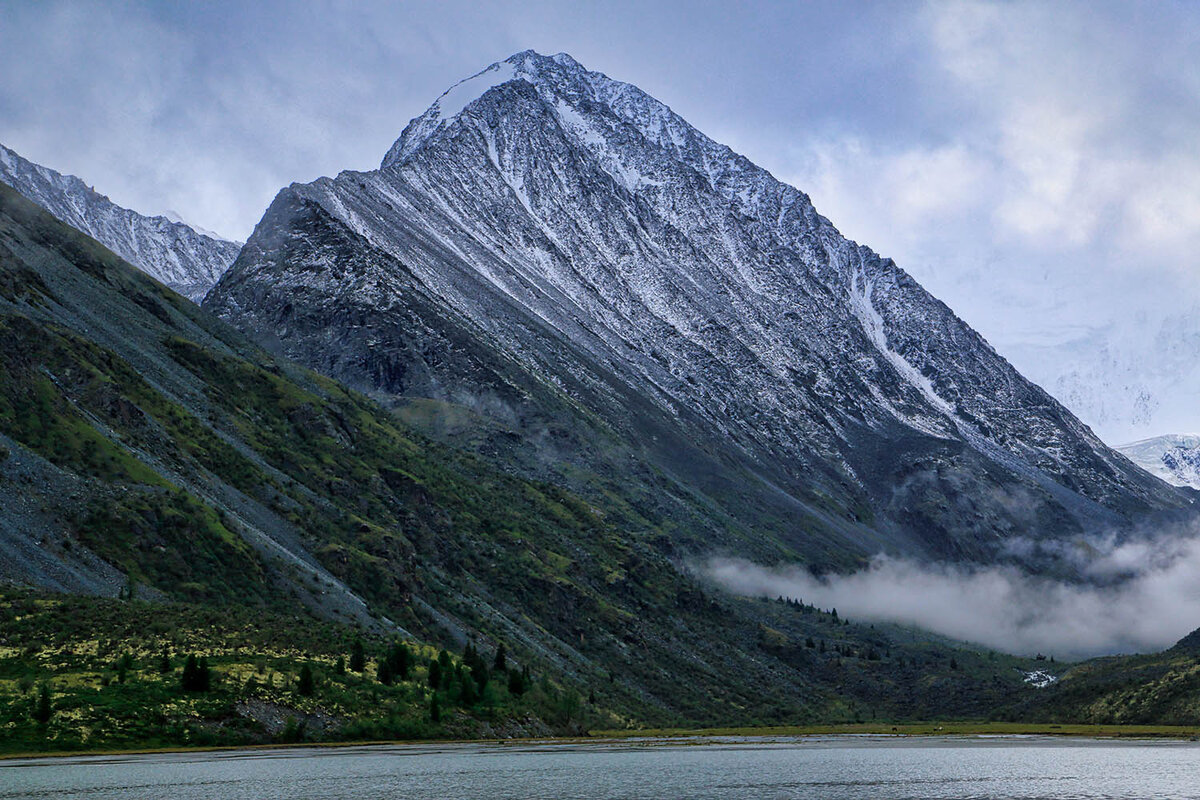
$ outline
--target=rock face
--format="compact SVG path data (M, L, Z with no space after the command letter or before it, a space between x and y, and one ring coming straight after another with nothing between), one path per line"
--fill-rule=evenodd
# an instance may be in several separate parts
M548 58L529 51L514 56L455 86L405 129L376 172L350 172L281 190L238 258L204 305L271 347L359 387L399 397L429 397L456 402L525 436L557 434L587 442L599 430L626 448L609 464L650 464L722 526L780 543L789 556L823 564L880 550L985 561L1003 553L1011 537L1071 536L1191 502L1110 449L1042 389L1023 378L975 332L891 261L841 236L802 193L707 137L638 88L587 70L564 53Z
M81 179L30 162L0 144L0 180L49 211L60 220L91 236L130 263L181 294L198 303L234 260L242 244L199 232L186 224L163 216L148 217L117 205L87 186Z

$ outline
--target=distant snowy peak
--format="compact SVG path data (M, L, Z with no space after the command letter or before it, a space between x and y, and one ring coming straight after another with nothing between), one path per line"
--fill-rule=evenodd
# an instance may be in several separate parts
M225 237L218 233L213 231L191 223L186 220L176 211L172 209L166 209L160 216L173 223L185 225L200 234L216 241L231 242L237 244L241 244Z
M0 179L69 225L93 237L125 260L193 301L199 302L237 257L242 245L188 225L171 212L162 216L146 216L117 205L73 175L65 175L27 160L0 144Z
M1173 485L1200 489L1200 434L1168 434L1122 445L1116 448L1136 464L1152 474Z

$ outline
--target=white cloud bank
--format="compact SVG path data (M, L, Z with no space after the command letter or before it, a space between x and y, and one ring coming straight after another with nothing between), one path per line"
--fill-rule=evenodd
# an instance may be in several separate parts
M712 558L695 569L730 592L743 595L798 598L856 620L883 621L917 626L936 633L1017 654L1043 653L1062 658L1164 650L1200 625L1200 539L1192 538L1168 543L1135 543L1109 548L1083 567L1083 577L1093 582L1075 583L1033 576L1013 566L974 568L959 565L929 564L879 556L866 569L853 574L816 577L800 567L767 568L740 559Z

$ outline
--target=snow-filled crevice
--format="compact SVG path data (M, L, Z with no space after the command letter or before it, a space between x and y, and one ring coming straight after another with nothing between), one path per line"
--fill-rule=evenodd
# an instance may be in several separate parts
M850 297L851 310L878 351L892 364L903 379L919 391L934 408L949 416L955 417L954 407L937 394L931 381L901 355L892 349L888 344L882 317L872 303L870 297L873 287L873 282L867 280L861 271L855 272L852 278Z

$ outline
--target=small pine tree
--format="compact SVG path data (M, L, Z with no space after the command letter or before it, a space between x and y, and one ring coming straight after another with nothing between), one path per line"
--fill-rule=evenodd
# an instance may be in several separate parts
M384 659L380 661L377 670L377 677L379 682L386 686L392 685L393 679L392 670L388 659Z
M304 664L300 670L297 689L297 693L302 696L313 696L315 689L315 683L313 673L310 665Z
M432 722L436 723L440 722L441 716L440 704L436 691L431 698L430 707L430 718Z
M953 656L950 661L950 666L949 664L951 670L958 670L958 663Z
M352 645L349 663L350 669L355 672L362 673L365 669L366 661L364 647L361 639L356 638Z
M281 742L288 743L297 743L304 741L306 730L306 722L302 721L298 722L294 716L289 716L286 721L284 728L279 737Z
M476 686L476 682L470 674L464 673L460 677L460 701L464 707L469 707L474 705L479 701L480 697L479 692Z
M195 654L189 654L184 665L180 681L184 691L198 691L197 682L198 661Z
M406 645L402 643L396 643L393 647L389 657L391 669L394 677L400 680L407 680L409 676L411 664L411 654Z
M508 673L508 690L510 694L516 697L523 695L527 687L521 672L514 669Z
M167 651L164 649L160 657L159 666L159 672L163 674L171 672L172 670L171 662Z
M479 658L478 653L472 642L468 641L463 653L463 662L469 666L473 666Z
M53 710L50 693L48 686L43 683L39 690L38 700L35 707L33 715L34 720L40 724L44 724L48 723L52 716Z
M346 661L344 656L339 655L334 668L335 674L340 676L345 674L346 670Z
M211 683L210 671L205 657L196 658L195 654L189 654L184 666L181 678L181 686L185 691L196 692L205 692L209 690Z
M476 684L478 688L478 692L482 695L490 676L487 668L483 663L478 663L470 668L470 676Z
M500 643L497 648L493 664L493 672L502 672L507 669L506 652L504 644Z
M437 660L431 660L428 669L428 684L429 688L436 691L440 687L441 679L441 663Z

